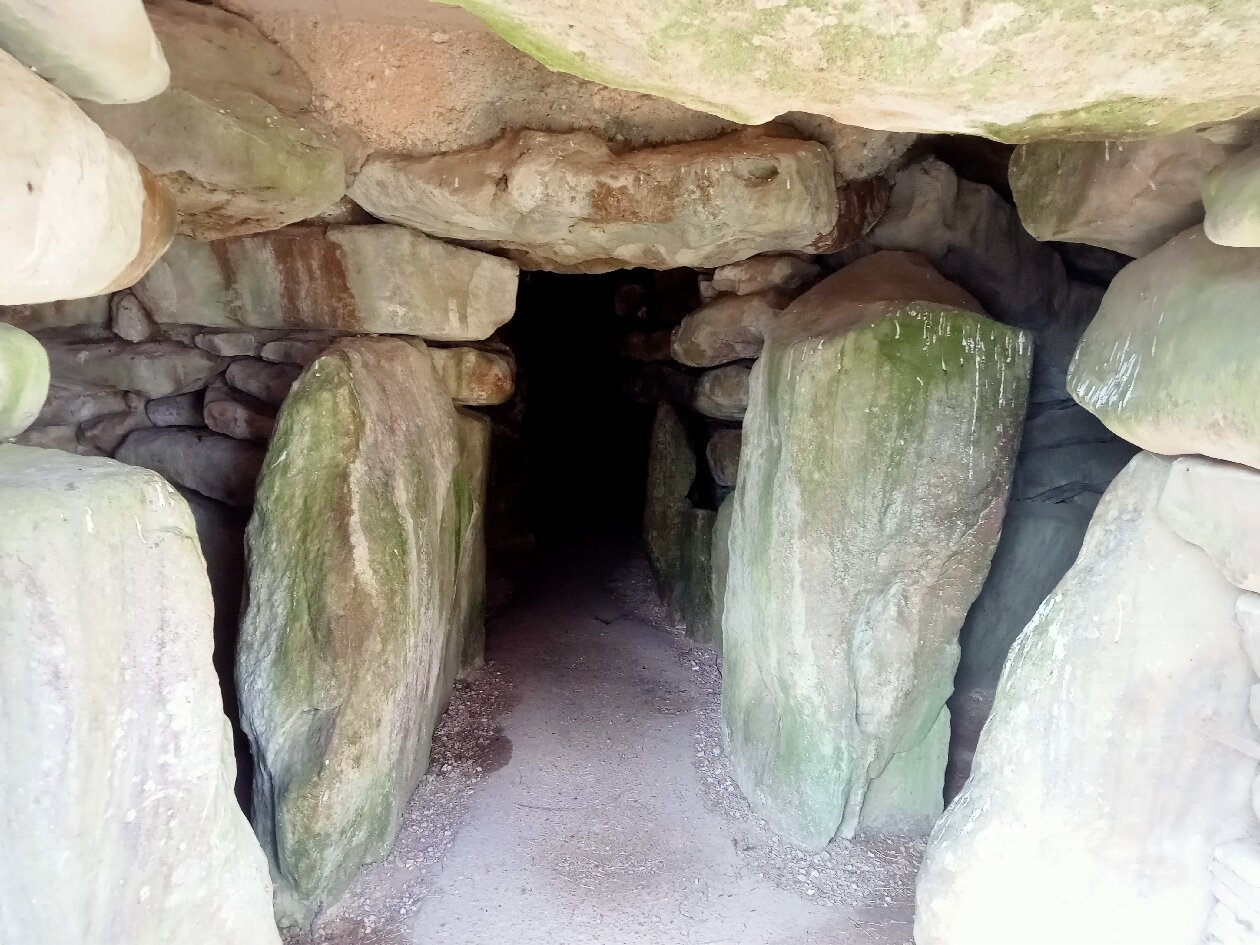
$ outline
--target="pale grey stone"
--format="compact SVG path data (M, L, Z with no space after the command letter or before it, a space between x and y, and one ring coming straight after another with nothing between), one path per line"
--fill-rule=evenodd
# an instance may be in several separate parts
M191 489L235 507L247 508L253 505L255 484L265 453L260 446L202 429L169 427L139 430L129 435L114 454L120 462L152 469L174 484Z

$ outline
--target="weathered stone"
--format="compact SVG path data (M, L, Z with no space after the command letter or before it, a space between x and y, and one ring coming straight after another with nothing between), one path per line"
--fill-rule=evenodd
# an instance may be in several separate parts
M345 191L344 158L335 143L309 111L311 89L297 65L244 19L210 6L181 0L153 0L146 8L171 64L171 88L149 101L130 105L84 105L91 117L164 181L174 195L180 218L180 232L207 240L274 229L306 218L336 202Z
M821 275L821 268L816 264L800 257L766 255L758 256L718 268L714 273L711 281L712 289L717 292L744 295L763 292L774 289L792 290L816 280Z
M289 364L275 364L254 360L236 361L227 368L226 377L229 384L265 403L277 406L283 403L294 383L300 375L300 369Z
M1260 96L1250 79L1260 44L1250 27L1260 9L1250 0L1219 6L1186 7L1177 0L1125 0L1105 8L1086 6L1067 8L1048 0L1019 8L993 0L962 15L955 6L918 6L894 12L877 0L858 0L833 9L783 2L734 8L714 0L675 6L641 0L595 9L585 0L452 0L485 20L496 32L549 67L614 87L641 90L717 115L754 125L795 109L864 128L977 134L1013 142L1047 138L1150 136L1235 117L1260 107Z
M231 329L246 328L325 329L361 333L396 333L446 341L482 340L508 321L514 312L518 269L512 262L443 243L401 227L374 225L326 228L302 227L210 244L180 237L135 290L157 322Z
M50 383L49 358L42 345L29 334L8 324L0 323L0 440L17 435L35 422L48 395Z
M204 398L204 390L198 390L187 393L150 400L145 404L146 414L151 425L159 427L180 426L202 426L204 422L203 408Z
M260 350L261 357L266 361L278 364L290 365L305 368L319 358L332 342L333 338L321 339L284 339L268 342Z
M218 381L205 391L203 403L204 423L211 430L241 440L266 443L270 438L275 426L275 411L268 405L237 392L225 382Z
M60 380L139 393L149 398L159 398L204 387L219 369L218 359L199 349L174 343L154 342L133 345L123 342L99 343L76 343L48 342L46 346L53 374Z
M765 332L775 317L791 300L790 294L774 290L750 295L720 296L685 317L673 332L671 351L677 362L696 367L710 367L744 359L754 359L760 354Z
M41 425L67 424L73 426L99 416L128 410L139 398L135 395L113 389L95 387L58 379L51 383L46 400L35 422Z
M71 97L99 102L139 102L159 94L168 86L169 69L140 0L63 0L55 5L32 0L6 0L0 7L0 47Z
M1017 147L1010 164L1010 183L1023 225L1037 239L1092 244L1137 257L1147 255L1184 229L1203 221L1202 187L1207 173L1230 153L1229 149L1201 133L1191 130L1169 136L1133 141L1042 141Z
M650 439L643 525L644 542L659 592L667 604L674 607L682 583L684 567L683 553L687 514L691 507L689 496L696 474L696 461L685 429L677 411L670 405L663 403L657 407Z
M725 420L739 420L743 418L748 407L750 366L743 364L729 364L704 372L696 384L689 406L697 412L711 418Z
M149 340L155 332L156 327L139 301L132 292L122 292L112 297L110 304L110 320L113 333L128 342L137 343Z
M720 648L723 622L724 606L730 563L729 539L735 499L733 492L725 498L719 506L713 527L713 542L711 552L711 578L713 609L711 628L713 635L713 646Z
M151 426L143 405L138 404L131 409L104 415L90 419L80 425L77 434L79 441L105 454L113 454L124 439L133 431Z
M347 339L338 342L304 373L281 411L248 533L250 577L237 669L245 728L259 762L254 783L255 827L267 846L277 887L277 912L284 919L305 920L336 899L361 864L383 856L395 838L404 806L427 766L431 733L466 653L468 618L462 609L481 597L471 592L480 475L463 451L470 436L423 351L396 339Z
M614 154L603 140L587 132L557 135L525 130L506 135L493 145L470 151L425 158L377 154L367 162L350 189L352 197L379 218L411 226L435 236L506 249L527 268L587 272L639 266L658 269L719 266L765 251L836 249L838 206L830 158L826 150L814 142L744 133L714 140Z
M451 348L429 348L434 370L455 403L472 406L490 406L504 403L511 397L514 387L515 368L512 358L500 353L466 347Z
M102 456L102 452L89 444L81 443L78 438L76 426L67 424L56 424L41 426L33 426L13 438L12 442L24 446L61 451L82 456Z
M173 206L164 188L117 142L108 137L63 94L0 51L0 124L25 131L10 138L4 157L0 201L7 210L4 229L0 232L0 258L5 262L0 277L0 304L19 305L99 295L130 285L144 273L170 242L175 222Z
M463 642L459 671L462 676L484 665L486 601L486 511L492 439L492 423L489 417L472 411L456 409L460 469L465 477L458 480L458 488L467 490L467 502L461 507L460 514L469 516L464 523L464 533L458 546L460 558L455 586L454 615L456 630Z
M1139 942L1149 945L1198 945L1213 902L1207 865L1216 846L1251 834L1256 829L1248 801L1256 761L1230 747L1231 740L1255 738L1246 703L1254 675L1243 653L1233 611L1237 594L1202 551L1177 537L1161 520L1156 508L1171 468L1167 460L1143 453L1113 482L1098 508L1077 562L1021 635L1011 653L967 784L934 831L918 880L915 940L920 945L984 945Z
M679 617L689 636L703 643L716 644L720 641L720 625L714 624L715 610L712 559L714 535L717 513L709 509L690 507L684 510L680 561L682 570L674 602Z
M949 724L945 701L951 691L962 619L984 580L998 537L1026 403L1032 342L1026 334L949 303L967 300L966 294L903 256L879 254L838 272L796 300L777 320L754 372L729 541L731 559L723 619L723 714L735 777L756 810L793 843L812 849L862 831L925 833L940 811Z
M214 355L224 357L251 357L259 355L262 347L253 334L248 332L208 332L195 335L195 345Z
M154 474L107 460L78 458L46 450L0 446L0 501L7 513L0 535L0 665L6 667L0 713L0 777L4 793L3 831L6 864L23 866L0 871L0 905L6 941L124 945L204 941L209 933L240 945L278 945L265 862L233 796L234 757L211 658L213 605L189 507Z
M0 306L0 322L8 323L28 331L44 331L52 329L80 329L89 334L103 334L109 330L111 316L110 305L111 296L106 295L26 305Z
M1260 592L1260 472L1241 466L1195 457L1183 457L1174 461L1158 506L1159 513L1165 524L1181 538L1201 548L1233 585L1247 591Z
M248 508L253 504L255 485L265 452L259 446L202 429L169 427L139 430L129 435L114 454L120 462L153 469L173 484L191 489L235 507Z
M1260 250L1218 247L1197 227L1183 233L1157 251L1125 268L1109 287L1096 316L1082 338L1069 371L1068 388L1079 403L1099 417L1113 432L1149 451L1163 455L1202 454L1260 468L1260 415L1254 407L1260 397L1260 374L1256 371L1250 336L1237 330L1241 320L1251 311L1260 282Z
M736 485L740 455L742 446L742 431L736 428L716 431L710 438L706 447L706 456L713 479L721 487L732 488Z
M1202 196L1206 211L1204 229L1208 238L1219 245L1235 247L1260 247L1260 144L1231 157L1211 172L1204 181Z

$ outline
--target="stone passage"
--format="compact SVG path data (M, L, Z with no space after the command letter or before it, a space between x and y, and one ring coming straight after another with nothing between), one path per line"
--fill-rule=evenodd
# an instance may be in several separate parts
M312 364L286 400L260 478L256 507L247 534L249 574L237 667L243 722L258 764L254 785L255 825L277 881L276 907L280 919L305 923L341 892L358 867L387 853L407 801L428 764L430 736L457 674L479 661L484 559L482 527L488 436L485 420L456 412L423 347L399 340L341 340Z
M754 375L730 535L730 563L723 620L723 713L735 776L757 810L780 831L805 848L820 849L839 831L927 832L940 812L950 722L944 707L957 663L959 627L984 578L998 535L1027 396L1033 344L1023 332L989 321L966 294L941 278L918 257L889 253L870 257L841 271L802 296L776 321Z

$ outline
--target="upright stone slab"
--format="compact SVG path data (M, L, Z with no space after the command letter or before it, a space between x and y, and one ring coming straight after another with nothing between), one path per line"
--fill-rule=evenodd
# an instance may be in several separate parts
M744 133L711 140L617 153L592 133L553 134L526 130L510 133L491 146L425 158L379 154L370 158L351 186L351 197L375 216L444 238L475 242L507 250L527 268L595 273L636 266L660 269L721 266L766 251L822 251L836 243L839 205L830 154L817 142ZM856 226L858 234L875 221L884 204L872 200L872 217Z
M0 204L6 208L5 224L0 233L0 305L22 305L99 295L131 285L168 246L176 223L169 193L116 141L104 134L69 98L0 51L0 125L23 131L11 137L0 160Z
M31 425L39 414L49 391L50 381L49 362L46 352L36 339L22 330L0 322L0 440L15 436Z
M1175 535L1156 510L1169 481L1170 461L1142 453L1117 477L1101 501L1076 563L1019 637L1007 661L991 717L980 740L970 780L934 831L918 880L915 940L920 945L1200 944L1213 902L1208 864L1216 847L1258 831L1248 800L1257 762L1232 746L1257 737L1246 708L1253 677L1233 614L1238 595L1204 552Z
M59 0L55 4L36 0L3 0L0 4L0 47L72 97L99 102L121 103L142 101L165 91L171 74L141 0Z
M1256 369L1256 335L1243 327L1252 316L1260 286L1260 249L1219 247L1208 239L1200 226L1184 232L1152 254L1127 266L1112 282L1095 317L1082 338L1069 369L1068 386L1072 396L1120 436L1152 452L1164 455L1201 454L1260 468L1260 373Z
M265 861L232 794L236 762L211 657L213 609L206 572L188 505L155 474L103 459L82 458L50 450L0 445L0 502L6 513L0 535L0 692L0 838L0 935L6 942L111 945L220 941L251 945L278 945Z
M427 767L431 735L458 671L476 655L466 636L482 579L479 528L485 450L467 445L485 434L466 429L424 351L395 338L339 340L306 371L284 403L259 483L257 500L247 534L249 577L237 667L244 726L258 762L254 782L255 828L271 861L279 917L303 923L338 897L361 865L384 856L395 838L405 805Z
M1032 352L1028 335L939 300L965 300L965 294L916 262L917 282L908 278L901 254L877 254L836 273L794 302L777 320L754 372L729 541L730 565L723 618L723 716L735 777L755 808L775 829L800 847L819 849L835 836L868 831L925 834L940 811L949 718L944 709L958 658L958 629L987 572L1000 527L1024 413Z
M211 6L182 0L152 0L145 6L171 64L171 88L149 101L131 105L84 105L90 116L168 185L180 210L180 232L207 240L274 229L311 217L338 201L345 191L345 160L333 139L311 112L310 81L292 59L263 36L249 21Z
M166 324L192 324L215 328L329 329L352 332L403 334L444 341L482 340L508 321L514 313L518 268L507 260L434 240L400 226L369 225L361 226L302 227L211 243L180 237L135 290L154 321Z
M689 496L697 471L696 458L678 412L668 404L662 403L657 408L650 439L643 530L648 557L662 597L669 603L673 602L681 586L684 566L683 551L687 512L691 507Z

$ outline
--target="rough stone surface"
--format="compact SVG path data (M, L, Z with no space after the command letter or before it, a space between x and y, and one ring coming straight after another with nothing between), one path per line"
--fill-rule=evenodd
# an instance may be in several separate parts
M1204 182L1202 196L1206 210L1205 233L1216 244L1234 247L1260 247L1260 144L1231 157L1212 171Z
M28 331L42 331L64 329L77 329L89 334L105 334L109 329L111 316L110 305L111 296L100 295L79 299L64 300L26 305L0 306L0 320Z
M1200 226L1184 232L1157 251L1127 266L1111 284L1071 363L1067 386L1077 401L1101 419L1113 432L1149 451L1164 455L1201 454L1260 468L1260 415L1254 407L1260 397L1260 378L1246 333L1239 333L1238 326L1252 309L1260 278L1260 250L1220 247L1208 240Z
M138 393L150 398L158 398L191 391L205 386L220 367L219 359L200 349L170 342L150 342L132 345L124 342L100 343L75 343L47 342L46 346L54 375L61 380Z
M4 697L0 705L0 768L5 802L0 818L5 854L0 864L0 905L6 941L124 945L205 941L207 931L239 945L278 945L265 861L233 797L234 757L212 662L212 601L189 507L154 474L107 460L13 446L0 446L0 494L7 515L0 536L0 663Z
M0 47L71 97L93 101L118 103L143 101L164 91L171 74L140 0L62 0L55 4L31 0L6 0L0 7Z
M1143 453L1115 480L1100 504L1077 562L1013 647L967 786L934 830L918 881L915 939L920 945L984 945L1142 942L1151 945L1198 945L1213 903L1207 866L1216 847L1256 832L1248 797L1257 762L1229 745L1231 740L1256 738L1247 711L1248 692L1255 678L1241 647L1233 608L1238 595L1203 552L1166 528L1155 510L1169 475L1169 461Z
M0 440L15 436L23 431L35 421L48 395L50 382L49 360L46 352L37 340L25 332L8 324L0 323Z
M1091 244L1137 257L1150 253L1181 231L1203 221L1202 187L1207 173L1231 152L1206 134L1191 130L1168 136L1135 141L1107 141L1085 142L1045 141L1019 146L1011 159L1009 180L1024 228L1039 239Z
M513 394L515 371L513 360L509 354L464 347L450 348L430 348L429 352L435 372L455 403L472 406L492 406L505 403Z
M789 304L792 296L780 289L754 294L719 296L686 316L673 332L671 350L675 360L694 367L710 367L744 359L755 359L760 353L764 340L764 333L778 313Z
M195 344L214 355L224 357L250 357L258 355L262 347L251 332L208 332L195 335Z
M50 384L47 396L36 421L40 425L68 424L73 426L101 415L128 410L137 396L113 389L80 384L58 378Z
M32 426L14 438L12 442L23 446L57 450L83 456L102 456L101 451L78 440L76 426L64 424Z
M0 232L0 305L20 305L99 295L133 284L164 250L174 233L175 217L169 194L119 143L106 135L71 100L6 54L0 51L0 125L25 130L11 138L4 154L0 202L6 209L5 227Z
M332 342L331 337L316 339L287 338L268 342L261 347L260 352L262 358L266 361L274 363L305 368L319 358Z
M742 447L742 431L737 429L729 429L716 431L710 438L706 447L706 456L713 479L721 487L732 488L736 485L739 461Z
M245 727L258 761L254 785L255 828L272 863L278 916L304 922L339 896L360 865L385 855L395 836L404 805L427 767L431 733L464 660L469 618L463 608L475 605L476 560L479 473L466 448L468 435L424 352L400 340L340 340L305 372L280 414L248 532L249 587L236 668Z
M171 87L156 98L134 105L85 105L91 117L164 181L174 195L180 215L180 232L207 240L274 229L307 218L335 203L345 191L344 157L309 110L311 87L298 66L241 17L189 0L153 0L146 8L171 63Z
M865 128L979 134L1012 142L1044 138L1147 136L1232 118L1260 107L1260 96L1249 79L1260 45L1249 25L1258 11L1249 0L1224 6L1185 7L1175 0L1126 0L1105 8L1085 5L1068 8L1043 0L1030 7L991 2L965 12L951 6L917 6L892 12L878 0L859 0L825 8L797 1L731 8L713 0L662 6L642 0L607 9L584 0L453 0L484 19L500 35L549 67L614 87L649 92L716 115L754 124L795 109Z
M113 454L125 438L134 431L151 425L142 405L137 404L130 409L93 418L81 424L76 434L79 441L107 455Z
M687 528L687 516L692 507L689 496L696 474L696 459L678 411L663 402L657 407L650 440L643 526L644 540L649 561L661 596L669 607L676 609L684 577L684 540Z
M203 406L204 400L204 391L199 389L188 393L153 399L146 402L145 411L151 425L159 427L178 426L201 426L204 422Z
M121 292L111 298L110 305L110 322L113 333L124 340L135 343L147 341L153 336L156 328L139 301L132 292Z
M712 588L713 611L712 628L714 636L714 644L720 651L724 609L730 562L729 539L735 501L733 492L725 498L719 506L713 528L713 543L711 551L711 565L710 569Z
M1024 333L947 303L966 296L960 289L921 270L916 283L899 278L910 259L873 256L819 283L780 315L754 371L730 536L730 567L723 618L723 713L733 770L747 798L778 832L802 847L819 850L838 833L849 838L860 831L925 833L940 812L949 724L945 702L952 688L960 626L987 573L999 532L1026 403L1032 340Z
M201 429L168 427L137 430L125 439L115 454L118 461L154 470L173 484L184 487L238 508L248 508L253 505L255 484L264 455L263 449L257 445Z
M739 420L743 418L748 407L750 367L746 364L730 364L707 371L699 377L689 404L697 412L712 419Z
M263 402L277 406L282 404L301 372L297 367L285 364L274 364L256 360L240 360L229 366L225 375L229 384Z
M251 328L317 329L414 335L435 340L483 340L513 316L518 268L509 261L434 240L400 226L371 226L300 227L210 244L180 237L135 290L156 322L230 329Z
M1158 505L1159 514L1167 526L1183 539L1201 548L1230 583L1246 591L1260 592L1260 472L1232 464L1195 457L1182 457L1174 461Z
M216 381L205 393L203 403L204 425L211 430L236 439L264 443L270 439L275 425L275 410L268 405L238 392L223 381Z
M792 290L814 281L821 275L821 269L816 263L794 256L763 255L715 269L711 282L713 290L720 293L730 293L745 295L776 289Z
M527 268L588 272L638 266L659 269L718 266L771 250L821 250L837 246L839 208L830 156L822 146L810 141L743 133L712 140L615 154L601 138L586 132L558 135L526 130L512 133L483 149L425 158L379 155L369 159L349 190L354 199L377 217L416 228L432 235L506 249ZM858 227L847 243L864 231L874 219L840 222L843 228Z

